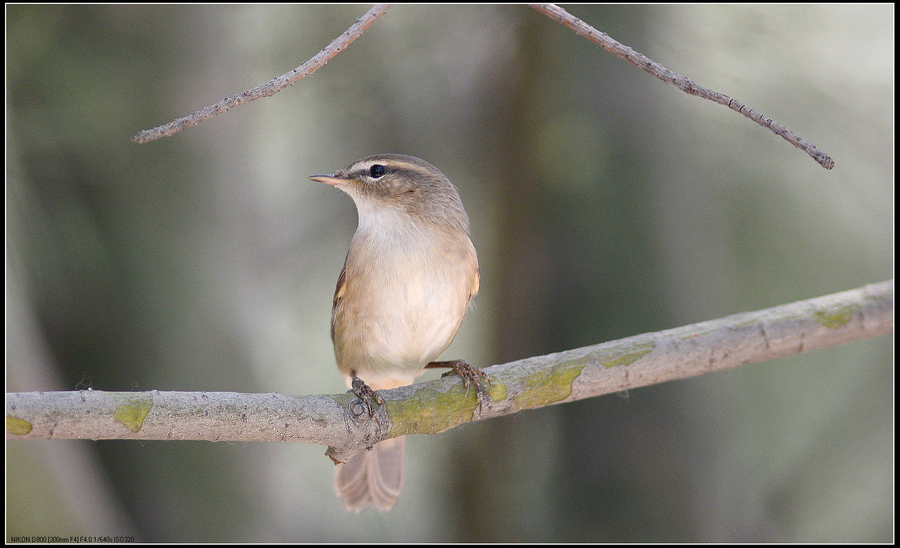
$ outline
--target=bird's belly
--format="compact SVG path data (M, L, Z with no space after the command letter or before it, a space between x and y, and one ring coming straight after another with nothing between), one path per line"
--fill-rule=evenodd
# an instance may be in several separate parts
M346 376L352 372L367 382L378 384L377 377L401 377L409 383L422 372L426 364L437 359L453 340L467 308L469 298L468 288L453 280L465 280L465 277L441 275L431 271L427 273L400 275L389 277L390 281L378 287L379 299L342 302L335 314L345 314L355 317L353 322L340 321L335 325L353 325L358 327L352 332L335 331L335 349L339 367Z

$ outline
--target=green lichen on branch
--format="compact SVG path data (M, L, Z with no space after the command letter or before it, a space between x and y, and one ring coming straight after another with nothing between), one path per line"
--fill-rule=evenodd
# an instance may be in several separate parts
M114 412L114 420L121 423L132 432L139 432L142 428L144 419L153 407L153 402L152 397L148 397L144 395L126 396L116 395L115 397L117 405Z
M8 433L16 435L25 435L31 432L32 428L33 428L32 423L18 418L7 416L6 419L6 426Z
M845 305L836 307L832 309L817 310L814 314L815 321L821 325L830 329L837 329L845 325L850 322L853 316L860 308L854 305Z

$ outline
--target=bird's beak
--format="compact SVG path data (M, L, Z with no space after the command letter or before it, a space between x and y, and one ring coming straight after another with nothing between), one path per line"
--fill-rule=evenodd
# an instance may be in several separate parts
M349 180L345 178L334 175L315 175L308 178L314 181L336 186L342 186L347 184Z

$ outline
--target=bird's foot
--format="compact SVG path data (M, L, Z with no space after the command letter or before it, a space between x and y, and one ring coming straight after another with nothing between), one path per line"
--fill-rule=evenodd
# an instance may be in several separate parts
M376 405L384 405L384 401L378 393L366 384L361 378L354 376L351 383L351 392L356 395L365 407L370 418L374 418L375 414Z
M452 360L450 361L431 362L424 367L429 368L438 368L449 367L451 370L441 376L444 377L454 374L461 376L466 390L466 397L468 397L470 384L475 384L476 396L480 408L485 398L490 400L492 387L491 381L488 375L480 368L473 366L462 360Z

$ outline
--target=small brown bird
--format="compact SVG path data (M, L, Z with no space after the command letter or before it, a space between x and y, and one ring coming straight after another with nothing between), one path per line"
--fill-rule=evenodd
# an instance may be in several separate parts
M435 362L451 343L473 298L478 291L480 278L476 251L469 237L469 221L456 188L437 168L419 158L397 154L381 154L362 159L332 175L313 176L309 179L335 186L353 197L360 221L339 276L333 302L331 332L338 368L357 395L379 397L371 390L388 389L409 384L428 367L450 367L463 376L467 386L473 379L480 396L480 381L490 381L482 371L461 361ZM370 505L382 510L392 509L402 488L404 471L404 437L379 442L373 450L360 452L348 462L337 466L334 483L346 509L359 512Z

